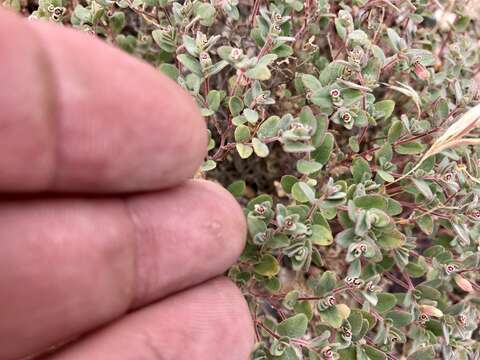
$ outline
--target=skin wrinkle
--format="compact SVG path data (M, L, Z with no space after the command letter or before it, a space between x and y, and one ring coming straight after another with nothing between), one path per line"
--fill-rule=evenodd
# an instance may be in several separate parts
M61 118L61 101L59 101L61 92L59 86L58 76L55 71L54 62L47 46L45 46L46 41L42 34L28 21L28 26L31 30L30 32L37 40L33 42L37 47L41 55L35 64L39 69L38 73L42 76L44 87L43 93L45 97L45 123L49 124L50 141L47 142L51 145L51 170L46 174L50 173L49 177L46 181L46 185L41 190L47 190L54 187L57 182L58 167L60 151L59 147L60 141L59 122Z
M169 340L182 346L168 347L169 343L164 342L157 336L153 342L156 352L162 354L165 360L182 360L190 358L188 354L197 354L206 352L202 344L215 344L219 339L226 340L231 344L225 349L232 349L237 341L241 341L238 337L239 333L231 326L234 322L238 325L238 320L250 319L246 305L240 294L233 294L231 290L238 291L231 282L227 286L226 278L218 278L204 283L209 289L208 295L203 295L198 302L191 302L185 309L187 314L192 313L188 327L176 327L174 322L166 324L165 331L173 335ZM150 340L155 338L154 328L146 328L144 334L151 336ZM247 333L253 340L253 324L249 323L250 332L243 332L246 338ZM181 299L187 293L181 292L176 295ZM186 291L201 291L200 288L193 288ZM147 360L157 360L157 357L152 357ZM246 325L239 328L246 329ZM215 355L212 359L219 359ZM167 302L173 301L167 298Z
M0 31L10 32L14 31L18 39L10 36L0 39L0 51L3 61L0 76L3 85L0 91L0 102L2 106L0 117L2 152L0 159L1 168L0 177L0 191L7 191L18 186L29 192L40 189L48 182L44 170L50 168L52 160L51 137L52 133L48 128L48 124L44 124L44 114L48 113L48 90L46 86L47 82L42 80L43 73L40 68L43 61L42 49L28 36L26 27L19 26L20 20L14 15L7 12L0 11ZM20 140L24 134L28 134L29 142ZM38 60L35 65L31 67L32 60ZM24 164L31 161L31 167ZM40 173L31 175L36 171Z
M148 286L140 268L140 264L146 262L150 262L150 257L143 255L141 247L147 238L149 243L154 243L154 239L153 236L146 236L144 231L142 231L145 227L141 225L140 219L131 205L131 202L129 198L124 198L123 203L127 218L131 224L133 231L132 249L133 261L132 260L133 267L132 272L133 274L132 279L133 279L131 288L132 290L132 294L129 309L134 309L137 307L147 290ZM152 265L152 273L156 273ZM141 289L140 284L144 284Z
M191 268L191 271L186 271L184 275L178 275L173 284L161 279L158 269L157 259L154 255L159 253L159 239L162 239L163 254L169 252L168 246L176 239L177 234L168 229L178 228L178 224L169 223L171 218L179 219L187 215L192 218L195 215L185 211L185 209L177 203L173 203L172 207L163 209L162 213L167 212L173 216L158 219L163 223L160 225L147 220L142 220L142 218L156 216L148 209L136 210L137 207L132 204L135 200L126 198L125 202L129 215L131 221L136 230L136 238L135 251L136 261L134 293L132 301L131 309L135 309L146 304L143 299L149 299L160 287L164 293L168 293L172 292L172 287L182 287L189 279L194 274L194 270L199 270L194 263L190 263L183 264L183 272L187 268ZM186 253L197 254L205 250L203 244L196 243L180 242L173 245L178 247L182 246L186 247L190 245L198 246L196 250L188 249L183 250ZM205 232L200 231L192 236L197 238L204 236ZM190 232L197 229L189 229ZM169 260L169 258L163 260Z
M240 254L245 237L246 227L237 204L226 200L224 191L218 194L219 187L214 190L211 184L197 180L184 183L183 187L171 190L191 193L192 197L189 203L184 194L181 201L158 200L167 202L168 206L159 208L146 206L144 196L125 198L125 207L128 212L129 220L135 227L137 241L135 245L135 253L137 266L134 270L136 279L133 289L132 309L149 303L154 299L183 287L190 283L192 278L198 278L198 274L204 273L213 276L218 275L221 267L227 268L235 259L233 255ZM199 262L185 260L179 269L177 259L168 256L169 253L195 254L196 257L203 259L223 259L219 255L232 245L228 253L232 252L232 257L224 259L224 265L217 265L217 270L212 268L212 262L208 261ZM175 274L175 282L172 277L158 272L159 266L159 261L163 262L161 266ZM233 217L231 204L238 209L239 215ZM242 234L238 236L231 233L232 229L241 229ZM156 195L161 198L165 195L167 200L172 194L168 195L162 191ZM231 219L231 223L223 225L223 218ZM178 221L186 217L190 220L186 224ZM198 186L205 187L205 192L198 192ZM218 197L218 201L210 201L211 196ZM243 241L233 241L232 235ZM203 241L196 241L192 239L206 239ZM197 226L189 226L190 222Z
M142 334L143 341L141 341L145 346L145 347L149 354L145 357L142 359L147 360L151 359L160 360L166 360L165 356L162 353L157 341L155 341L156 337L152 332L147 329Z
M28 212L16 231L10 232L3 226L5 237L12 237L11 244L15 243L15 238L31 243L22 254L26 261L18 261L16 268L11 266L11 262L7 260L8 268L6 274L12 273L14 283L24 283L28 285L13 291L12 295L19 300L16 304L25 302L27 297L35 297L38 308L32 305L20 304L18 310L23 312L21 318L28 318L33 324L44 324L53 328L62 328L62 323L68 321L79 324L84 324L85 314L78 313L85 304L96 304L95 291L89 292L84 290L91 288L102 291L99 285L110 288L111 300L103 306L99 303L95 310L100 323L90 322L96 326L101 324L101 319L109 320L114 316L122 316L128 309L128 294L125 285L130 282L130 275L118 270L129 262L127 250L118 240L124 235L130 236L126 221L121 222L126 226L116 227L107 214L122 216L122 212L118 200L105 202L99 199L97 205L83 200L65 199L53 201L50 206L44 207L40 201L28 204ZM83 268L74 259L87 258L91 266L84 270L97 269L96 265L106 263L111 265L95 277L77 277ZM77 244L77 251L68 251L70 232L80 232L85 229L86 238L84 242ZM21 215L22 205L14 203L9 204L2 203L2 218L12 219L12 211ZM52 278L42 276L49 264L53 264L63 253L68 261L61 269L54 268ZM93 235L98 232L102 232L108 241L96 251L94 246L88 247ZM25 338L24 344L30 342L28 338L41 333L29 327L19 332L14 325L13 329L18 332L17 340ZM49 306L46 295L52 291L55 296L55 305L45 312L41 311L42 306ZM95 210L99 215L80 217L74 208ZM73 288L82 289L81 296L74 297L70 296ZM35 296L30 295L28 281L34 281ZM35 225L30 228L27 219L32 219ZM3 327L14 323L6 319ZM41 266L37 268L29 266L36 263ZM71 202L72 209L63 205ZM71 332L65 330L65 336L70 336ZM4 328L2 332L7 335L9 331ZM60 338L52 338L53 344ZM94 217L100 222L90 221ZM119 309L111 316L113 309ZM15 253L7 252L15 258ZM38 226L41 222L45 226ZM90 270L91 275L96 273Z
M111 351L118 349L119 343L123 345L123 358L131 360L200 360L247 359L254 337L253 326L246 303L237 287L228 278L220 277L208 281L199 286L182 291L148 307L138 310L84 338L78 343L53 356L52 360L118 359Z

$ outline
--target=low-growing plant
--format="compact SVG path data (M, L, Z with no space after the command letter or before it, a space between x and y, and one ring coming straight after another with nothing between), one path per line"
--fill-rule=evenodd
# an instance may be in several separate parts
M222 182L244 207L249 233L248 243L238 263L230 269L229 276L240 286L249 304L255 325L257 344L251 359L355 359L359 360L406 359L480 359L479 323L480 217L480 172L478 126L480 121L479 88L474 79L480 72L480 9L476 1L401 0L118 0L41 0L33 5L23 0L7 0L3 3L30 17L72 26L97 36L152 64L187 90L196 100L209 127L209 152L198 176Z

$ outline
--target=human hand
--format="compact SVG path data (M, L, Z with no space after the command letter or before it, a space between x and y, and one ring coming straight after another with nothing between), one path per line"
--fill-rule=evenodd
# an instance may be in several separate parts
M237 288L225 278L216 278L234 262L243 248L246 230L241 210L232 197L218 185L204 181L185 180L195 172L205 155L207 138L205 124L192 101L177 85L147 65L87 35L41 23L25 21L0 9L0 145L0 191L3 195L0 208L0 360L18 359L54 349L48 359L82 360L137 359L246 360L253 342L253 329L246 304Z

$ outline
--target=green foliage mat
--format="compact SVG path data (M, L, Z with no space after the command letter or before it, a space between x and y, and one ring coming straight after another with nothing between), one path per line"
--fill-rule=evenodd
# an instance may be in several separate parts
M479 91L474 79L480 72L480 21L476 20L475 1L409 0L259 0L183 1L157 0L83 1L41 0L31 15L22 0L6 0L6 4L31 17L61 23L94 34L147 61L181 85L195 98L210 128L209 152L201 169L201 176L222 182L243 204L249 231L248 243L238 263L230 269L229 276L243 289L255 321L257 343L251 359L373 359L479 359L478 331L480 246L479 159L477 124L480 118Z

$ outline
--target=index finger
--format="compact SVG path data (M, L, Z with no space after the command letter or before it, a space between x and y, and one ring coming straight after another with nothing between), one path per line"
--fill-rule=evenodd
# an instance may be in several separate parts
M86 34L38 22L28 22L0 9L0 52L1 56L0 77L0 192L49 191L116 192L151 190L171 186L192 176L205 155L207 139L205 123L190 96L175 83L148 65Z

